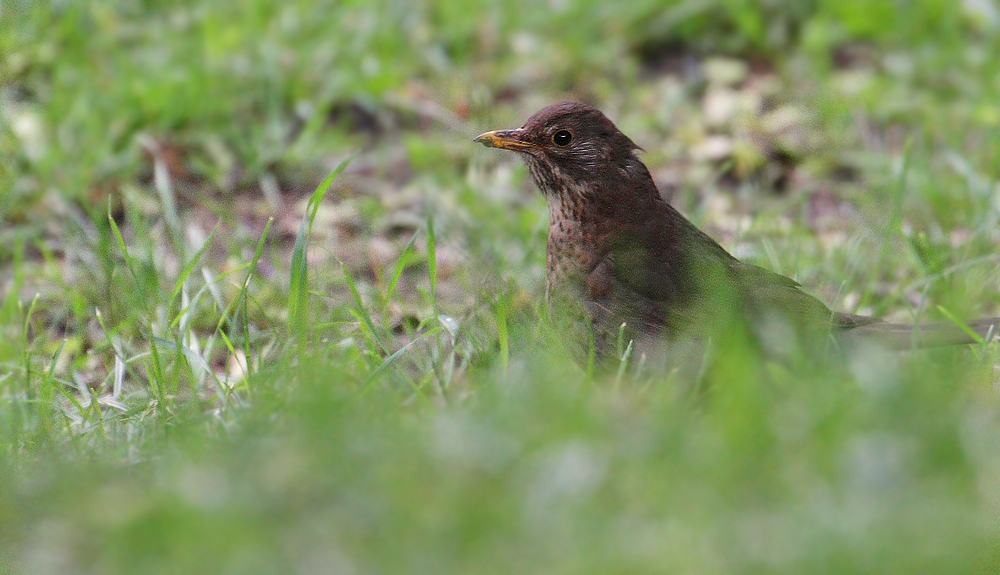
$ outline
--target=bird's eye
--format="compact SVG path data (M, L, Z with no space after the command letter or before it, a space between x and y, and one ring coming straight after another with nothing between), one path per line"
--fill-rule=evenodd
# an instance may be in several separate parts
M560 130L553 135L552 138L553 143L559 146L563 147L568 145L572 141L573 137L572 133L567 130Z

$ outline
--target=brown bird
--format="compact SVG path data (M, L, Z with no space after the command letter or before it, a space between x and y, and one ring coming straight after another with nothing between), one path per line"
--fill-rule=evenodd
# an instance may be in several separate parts
M516 151L525 159L536 184L546 198L549 212L546 295L555 316L573 318L574 307L590 321L597 355L607 357L613 344L623 336L635 340L641 352L651 350L659 342L675 342L686 338L702 341L743 329L767 351L782 354L805 345L838 345L874 342L893 349L977 342L970 332L987 341L1000 329L1000 318L973 320L964 329L947 321L921 325L888 323L878 318L834 312L790 278L738 260L661 198L647 168L634 153L639 148L599 110L581 103L567 102L548 106L532 116L521 128L487 132L474 139L486 146Z

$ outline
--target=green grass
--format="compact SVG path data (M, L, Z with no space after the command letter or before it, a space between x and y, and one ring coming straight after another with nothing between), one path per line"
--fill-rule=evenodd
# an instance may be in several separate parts
M707 366L694 394L678 377L622 371L587 373L544 319L545 206L515 158L470 142L481 130L516 126L543 104L570 97L600 105L646 151L643 157L675 205L741 257L796 278L833 307L910 321L998 315L1000 224L1000 6L995 2L807 2L711 0L668 3L300 2L61 3L5 2L0 12L0 573L403 573L990 573L1000 569L997 517L1000 425L995 345L894 354L862 349L838 362L784 366L735 350Z

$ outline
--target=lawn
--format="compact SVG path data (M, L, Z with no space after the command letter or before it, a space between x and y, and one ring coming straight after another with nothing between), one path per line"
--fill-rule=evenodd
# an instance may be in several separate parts
M793 277L834 309L909 322L1000 316L1000 2L929 0L689 0L673 2L327 1L11 2L0 9L0 573L991 573L1000 571L1000 411L997 344L901 352L865 348L802 369L743 352L725 355L692 386L674 374L595 370L579 365L545 315L545 202L516 156L472 143L483 130L516 127L539 107L568 98L599 106L637 145L663 195L737 257Z

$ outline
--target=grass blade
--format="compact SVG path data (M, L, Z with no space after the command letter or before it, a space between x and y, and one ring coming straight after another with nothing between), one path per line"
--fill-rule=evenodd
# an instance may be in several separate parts
M431 301L433 315L436 317L439 313L436 298L437 272L436 251L436 239L433 221L433 216L429 211L427 219L427 265L430 288L429 296Z
M308 325L308 314L306 310L308 301L308 276L306 252L311 228L323 198L328 191L335 178L347 167L353 156L342 161L315 189L306 207L306 213L300 225L294 245L292 258L289 300L289 330L291 334L301 335L306 332Z

